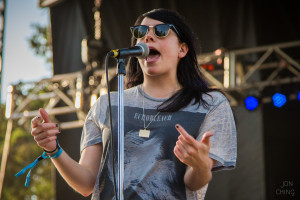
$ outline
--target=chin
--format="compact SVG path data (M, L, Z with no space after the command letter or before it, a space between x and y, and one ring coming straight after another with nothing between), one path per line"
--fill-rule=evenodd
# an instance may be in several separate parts
M146 72L147 75L150 76L155 76L160 75L159 71L154 69L148 69Z

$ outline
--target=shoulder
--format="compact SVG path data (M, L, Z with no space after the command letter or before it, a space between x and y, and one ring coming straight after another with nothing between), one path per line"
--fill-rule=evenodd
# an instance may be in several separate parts
M107 98L108 94L104 94L100 96L97 100L95 104L97 105L95 106L99 106L108 104L108 96Z
M224 102L228 102L228 101L225 95L219 91L213 91L211 92L206 93L208 94L203 94L203 98L208 104L212 106L216 106Z
M99 112L102 112L106 110L108 103L108 101L107 94L104 94L100 96L97 100L91 107L88 113L87 117L94 117L99 116Z
M202 100L199 102L191 101L189 105L186 107L182 109L182 111L197 112L203 113L207 113L213 110L221 104L227 106L226 104L228 104L225 102L228 102L227 98L221 92L217 91L210 91L212 92L204 93L202 95Z

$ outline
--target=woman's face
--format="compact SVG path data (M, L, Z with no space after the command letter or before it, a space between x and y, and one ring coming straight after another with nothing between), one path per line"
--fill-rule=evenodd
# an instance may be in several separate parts
M175 32L171 28L168 35L163 38L159 38L155 36L152 26L145 37L137 40L137 44L141 42L146 44L149 46L150 52L149 56L145 59L138 59L140 65L143 71L144 75L153 76L169 75L173 76L176 75L177 66L180 59L186 55L187 51L187 45L184 43L180 43L178 38ZM153 26L159 24L163 24L163 22L146 17L141 23L141 25Z

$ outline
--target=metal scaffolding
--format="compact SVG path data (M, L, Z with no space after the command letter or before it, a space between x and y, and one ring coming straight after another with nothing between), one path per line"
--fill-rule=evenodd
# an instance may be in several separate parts
M211 85L222 89L225 93L230 102L231 106L235 106L239 105L249 90L256 90L257 93L268 87L281 85L300 82L300 41L294 41L290 42L257 47L230 51L219 49L214 52L198 56L198 61L203 67L209 63L219 65L219 69L214 68L214 70L209 71L202 67L201 69ZM266 70L268 70L266 78L260 75Z
M2 190L4 179L6 166L9 150L10 139L13 128L13 121L17 120L19 126L23 126L26 122L30 122L33 117L39 115L39 110L30 110L29 104L35 100L45 100L47 103L44 109L47 111L53 122L59 123L62 130L77 128L83 126L87 111L90 107L91 104L95 102L98 96L106 92L106 78L104 70L94 71L92 76L88 77L88 86L84 88L82 82L84 74L83 72L78 72L66 74L56 75L48 79L43 79L37 82L30 83L34 85L33 90L24 97L20 91L17 91L18 85L10 86L8 90L6 106L6 118L8 118L8 123L5 137L0 174L0 196ZM70 113L75 113L78 119L66 122L57 120L56 116ZM112 69L108 71L110 80L114 78L116 70ZM17 106L13 103L16 101L20 102ZM41 91L47 91L42 93ZM59 106L58 104L62 105L64 106Z

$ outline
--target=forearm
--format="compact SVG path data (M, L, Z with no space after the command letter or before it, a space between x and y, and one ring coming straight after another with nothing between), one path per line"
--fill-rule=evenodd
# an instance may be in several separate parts
M207 164L209 165L196 169L197 168L188 167L184 176L184 182L187 187L192 191L198 190L207 184L211 180L212 176L211 167L212 169L212 164Z
M63 151L61 155L57 158L53 159L51 159L54 164L56 168L64 179L72 188L84 196L87 196L92 193L94 186L96 178L96 175L91 172L87 167L75 161L64 151Z

